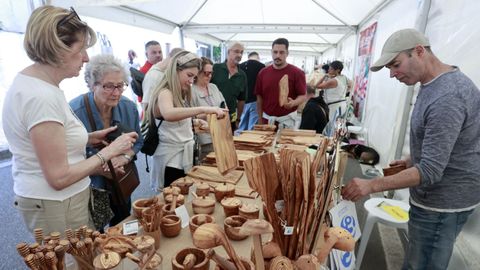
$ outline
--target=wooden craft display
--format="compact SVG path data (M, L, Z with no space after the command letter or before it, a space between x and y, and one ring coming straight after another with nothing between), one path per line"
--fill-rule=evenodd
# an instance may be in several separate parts
M215 114L208 114L207 117L208 122L214 150L216 154L216 160L217 168L221 175L224 175L238 167L238 160L233 141L233 136L231 126L230 119L228 115L220 119L219 120Z
M243 166L244 161L253 157L263 154L265 152L262 150L258 151L246 150L236 150L237 155L239 163L239 167L236 169L241 170L245 169L244 168L244 164ZM213 166L217 166L216 161L216 156L215 152L210 152L204 159L202 164L207 165Z
M286 104L288 103L289 85L288 80L288 75L286 74L284 75L283 75L279 82L279 105L282 107Z
M238 170L234 170L230 172L225 175L221 175L215 167L205 166L195 166L186 174L194 179L212 182L223 183L237 184L240 180L243 175L243 172Z

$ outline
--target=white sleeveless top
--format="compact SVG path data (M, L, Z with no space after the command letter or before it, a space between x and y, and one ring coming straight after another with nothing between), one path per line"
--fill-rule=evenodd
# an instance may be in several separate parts
M345 76L341 75L334 77L333 80L337 80L337 87L333 88L329 88L324 90L325 92L325 100L327 104L345 99L345 97L347 89L347 80Z

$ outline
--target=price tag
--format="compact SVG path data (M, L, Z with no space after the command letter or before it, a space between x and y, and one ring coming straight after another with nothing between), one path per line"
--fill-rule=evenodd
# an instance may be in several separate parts
M293 233L294 227L292 226L285 226L284 229L284 235L292 235Z
M123 234L126 235L137 234L139 229L138 220L131 220L133 221L128 221L124 223L123 224Z
M181 227L183 228L187 228L185 227L189 226L189 220L190 218L187 210L185 206L183 205L181 206L176 208L175 211L176 215L181 218Z
M277 211L277 212L281 212L283 210L284 206L285 205L284 200L277 200L275 203L275 207Z

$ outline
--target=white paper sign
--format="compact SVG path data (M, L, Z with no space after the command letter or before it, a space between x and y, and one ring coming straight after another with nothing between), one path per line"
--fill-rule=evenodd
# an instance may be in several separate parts
M130 220L132 221L128 221L124 223L123 224L123 234L126 235L137 234L139 229L138 220Z
M350 232L356 241L361 236L361 232L358 224L358 220L354 203L350 201L343 200L329 211L331 216L332 225L336 227L340 227ZM355 268L355 257L353 252L346 252L334 249L333 249L331 253L332 258L334 262L332 265L331 270L335 269L344 270L349 270Z
M185 227L189 226L189 220L190 218L187 210L185 206L186 205L184 205L177 207L175 210L176 215L181 218L181 227L183 228L187 228Z

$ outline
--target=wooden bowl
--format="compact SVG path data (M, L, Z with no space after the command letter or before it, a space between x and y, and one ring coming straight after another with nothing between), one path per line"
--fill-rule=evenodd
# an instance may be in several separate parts
M259 217L259 207L256 205L255 204L251 204L243 203L239 208L239 215L244 217L248 219L258 219Z
M221 204L223 206L225 215L227 217L234 215L238 215L239 213L239 208L242 204L242 202L240 199L233 197L226 197L222 199Z
M162 211L164 216L169 215L174 215L176 214L174 209L172 210L170 210L171 205L170 204L166 204L162 207Z
M189 223L189 228L192 234L192 235L199 226L204 224L207 223L215 223L215 219L213 216L206 214L198 214L191 217Z
M160 227L162 234L166 237L174 237L180 234L181 230L181 220L178 216L174 215L168 215L163 217L162 216Z
M203 196L193 199L192 203L192 207L194 214L211 214L214 212L216 203L215 199L208 197Z
M174 189L178 190L178 193L182 192L181 191L179 187L175 186L168 186L163 189L162 194L164 198L164 200L166 196L170 194L172 194L172 193Z
M133 202L132 206L134 215L137 218L141 218L143 210L148 208L157 202L152 198L148 198L150 199L139 199Z
M249 260L247 258L241 257L240 256L240 261L241 261L246 270L253 270L255 269L255 265ZM224 270L226 269L222 268L218 265L216 265L215 270ZM228 261L231 261L229 258Z
M185 198L185 196L181 194L180 193L177 197L176 203L176 207L177 207L184 204ZM173 195L171 194L169 194L164 197L166 205L167 204L171 204L173 200Z
M187 248L180 250L172 259L172 269L175 270L181 270L185 269L183 265L183 263L187 255L192 254L194 255L196 259L196 263L194 265L191 269L198 270L205 270L209 269L209 260L204 251L200 249L196 248Z
M224 183L222 184L218 184L215 188L214 193L215 191L215 197L217 201L217 202L221 202L221 200L225 197L234 197L235 195L235 185Z
M210 187L207 183L201 182L202 183L197 183L195 184L196 188L196 192L197 196L201 197L202 196L208 196L210 192Z
M194 185L193 184L193 182L191 179L187 179L185 176L174 181L171 185L180 188L180 194L187 195L188 195L190 186Z
M97 255L93 261L93 266L97 269L111 269L115 267L119 264L121 260L121 256L118 253L110 251L106 251Z
M234 215L229 217L225 218L224 223L224 229L226 234L229 239L233 240L238 241L246 239L249 236L238 233L240 228L247 220L246 218L239 215Z

